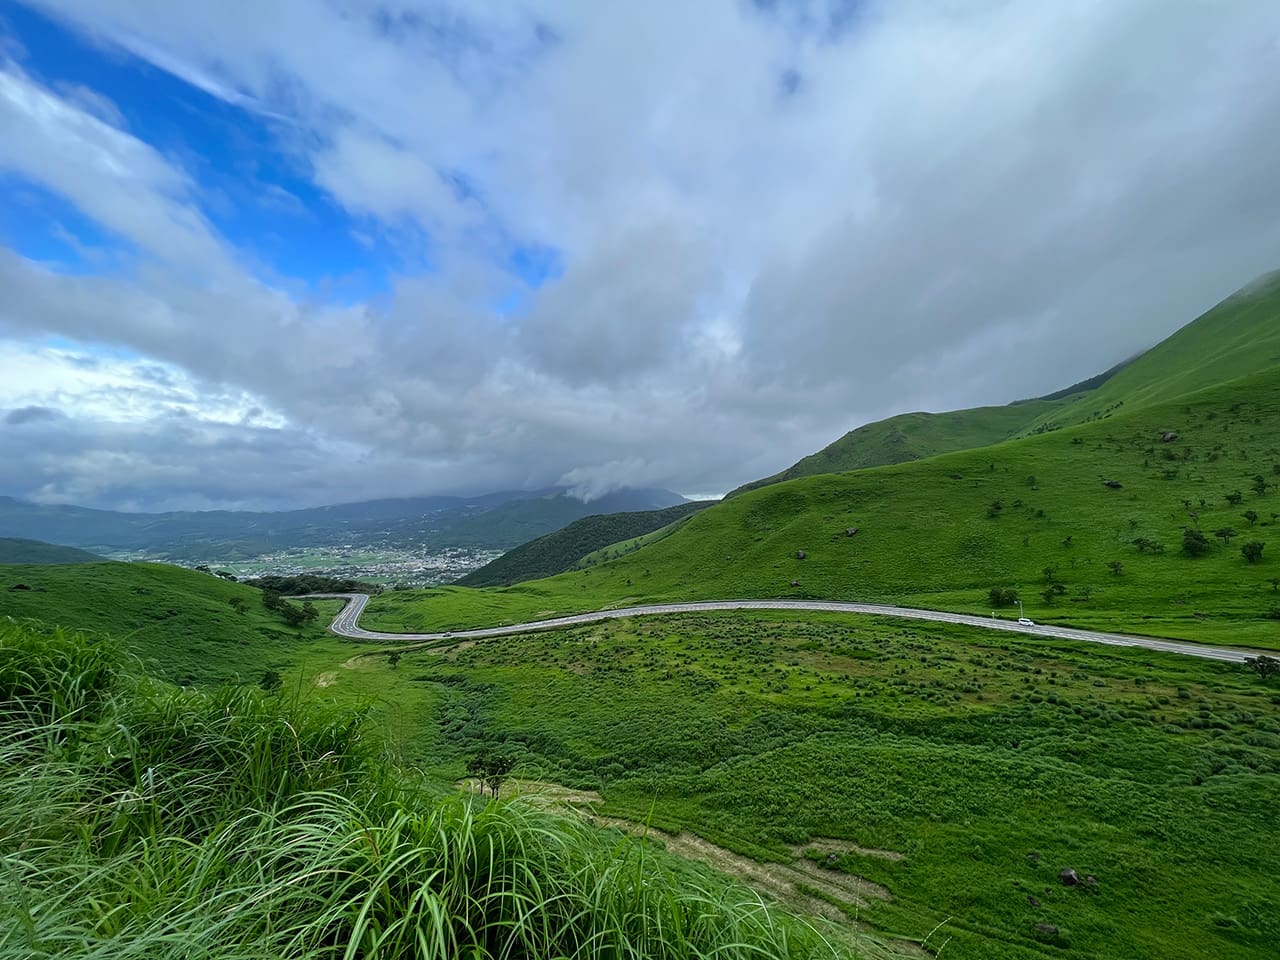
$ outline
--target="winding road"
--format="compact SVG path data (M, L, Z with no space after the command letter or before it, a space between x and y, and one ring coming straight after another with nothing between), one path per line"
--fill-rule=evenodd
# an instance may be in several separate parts
M655 604L603 610L511 625L433 633L396 633L365 630L357 624L370 597L364 593L314 595L348 600L331 624L330 631L347 639L386 643L490 638L630 617L715 611L757 610L826 612L884 616L956 624L1047 638L1083 641L1123 647L1131 647L1213 660L1242 663L1247 659L1266 654L1260 651L1046 625L1022 625L1012 620L877 604L831 601L785 600L734 600Z

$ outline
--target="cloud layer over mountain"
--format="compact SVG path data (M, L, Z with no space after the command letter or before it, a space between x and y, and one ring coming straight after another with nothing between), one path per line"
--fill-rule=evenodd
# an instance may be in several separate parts
M1280 266L1280 83L1280 7L1270 4L915 2L448 3L431 0L166 3L137 0L35 0L0 21L0 384L0 493L109 506L298 505L381 496L565 484L593 494L621 485L662 485L702 495L772 472L861 422L902 411L1003 402L1063 387L1155 342L1254 276Z

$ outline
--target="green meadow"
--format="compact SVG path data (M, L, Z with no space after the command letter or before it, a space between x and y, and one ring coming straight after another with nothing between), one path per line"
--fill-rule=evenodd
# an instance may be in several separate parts
M1235 665L1077 644L998 636L960 627L918 627L889 619L761 614L643 618L405 654L394 670L380 657L381 669L433 690L438 727L434 773L444 780L462 776L464 758L496 748L519 758L519 776L601 794L593 814L642 822L667 833L691 832L725 850L776 866L799 902L842 874L884 887L888 897L822 896L851 916L896 939L920 941L942 923L945 957L1028 958L1052 954L1084 957L1239 958L1269 956L1280 934L1274 878L1280 869L1280 688ZM835 840L838 857L818 856L797 881L794 867ZM1058 877L1073 868L1083 883L1068 888Z

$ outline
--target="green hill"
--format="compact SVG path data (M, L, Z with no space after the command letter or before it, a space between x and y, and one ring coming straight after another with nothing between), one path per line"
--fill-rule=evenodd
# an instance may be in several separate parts
M104 558L80 549L29 539L0 537L0 564L67 564L101 562Z
M256 682L267 668L288 674L313 653L311 645L326 638L327 615L298 627L287 626L280 614L263 608L263 591L211 575L164 564L100 562L69 565L0 565L0 619L32 620L121 639L159 676L183 684L241 679ZM334 604L324 606L326 615Z
M1144 407L1168 402L1188 394L1280 365L1280 272L1260 279L1232 295L1127 365L1102 385L1042 419L1037 425L1081 423L1113 416L1122 409L1128 412Z
M991 588L1017 589L1035 619L1158 635L1280 647L1280 500L1280 373L1279 367L1168 403L1137 408L1109 419L911 463L804 478L746 493L692 516L678 531L650 546L601 566L500 590L449 589L380 597L371 605L366 625L392 629L452 628L648 601L783 596L873 600L989 614ZM1201 530L1207 542L1203 557L1184 556L1182 546L1185 527ZM1269 543L1253 564L1241 552L1242 543Z
M1054 400L1030 400L1002 406L981 407L944 413L913 412L896 416L859 427L819 451L804 458L785 470L766 478L750 482L730 492L725 500L747 491L802 477L913 461L960 450L991 445L1018 436L1065 406L1070 400L1063 398Z
M550 576L572 568L581 559L595 551L643 536L712 505L710 501L685 503L659 510L601 514L574 521L563 528L517 547L457 581L459 585L472 587L505 586L528 580Z
M1092 378L1034 400L941 413L906 413L859 427L777 474L742 485L728 494L726 500L752 489L802 477L899 463L985 446L1034 433L1113 416L1116 412L1164 402L1280 364L1280 272L1251 283L1151 349Z

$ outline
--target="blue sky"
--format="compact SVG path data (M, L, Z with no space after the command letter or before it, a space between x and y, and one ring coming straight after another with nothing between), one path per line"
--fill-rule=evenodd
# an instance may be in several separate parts
M433 236L411 221L389 222L353 215L315 184L305 154L292 145L309 135L289 119L248 102L230 103L130 52L95 42L52 18L17 3L0 3L4 33L20 49L22 69L48 86L59 89L82 88L105 98L118 112L120 125L180 165L198 185L200 208L224 238L238 250L248 269L267 281L301 285L309 297L351 304L390 294L392 275L424 273L433 270ZM116 266L130 258L129 239L111 235L35 181L10 174L0 195L0 229L5 242L28 257L56 261L63 269L88 272ZM493 256L513 277L512 289L496 301L507 309L522 298L521 288L535 288L559 270L556 249L543 245L525 245L503 236ZM476 200L478 195L461 171L449 174L458 193ZM406 27L387 21L388 34ZM445 45L462 40L445 37Z
M994 0L942 4L856 0L718 0L605 5L591 0L190 0L0 0L0 463L0 495L128 508L288 507L373 497L568 485L587 498L624 485L666 486L689 495L715 494L782 468L861 423L910 410L944 410L1036 396L1092 375L1165 336L1241 285L1280 265L1279 87L1257 81L1275 73L1280 7L1268 4L1015 4Z

